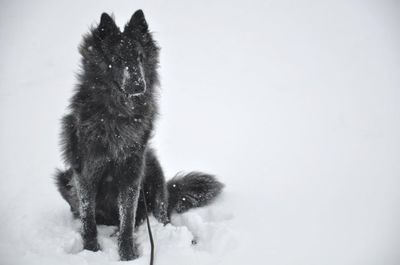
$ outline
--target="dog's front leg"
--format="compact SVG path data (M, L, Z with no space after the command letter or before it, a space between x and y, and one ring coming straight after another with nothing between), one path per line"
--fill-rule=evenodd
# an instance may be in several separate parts
M81 173L74 172L75 185L77 189L77 193L79 201L79 213L82 224L82 229L81 234L82 236L84 249L94 251L98 251L100 248L97 239L97 232L95 216L96 198L99 180L98 172L85 168Z
M142 162L129 160L117 170L119 175L117 177L119 181L119 188L118 201L120 222L119 229L119 235L118 239L119 253L121 260L129 260L136 259L139 255L135 240L133 237L133 230L135 223L136 213L140 189L140 183L142 176Z

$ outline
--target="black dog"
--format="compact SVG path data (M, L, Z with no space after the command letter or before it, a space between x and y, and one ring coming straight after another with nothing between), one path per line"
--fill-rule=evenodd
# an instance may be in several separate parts
M56 175L57 185L62 196L69 204L74 215L82 220L82 235L84 248L93 251L99 250L97 236L96 223L110 225L119 225L119 252L121 260L129 260L139 257L133 236L133 228L141 223L150 211L160 222L168 223L170 214L175 211L180 212L207 204L221 192L223 185L210 175L195 172L175 177L166 184L163 173L154 151L148 146L157 112L156 97L158 58L159 50L150 33L142 11L138 10L133 15L130 21L121 32L111 17L103 12L99 26L91 29L84 37L79 50L82 56L82 68L75 94L71 101L70 108L71 112L63 118L62 141L64 159L68 167L67 171L58 171ZM144 209L143 195L144 193L148 206L148 213Z

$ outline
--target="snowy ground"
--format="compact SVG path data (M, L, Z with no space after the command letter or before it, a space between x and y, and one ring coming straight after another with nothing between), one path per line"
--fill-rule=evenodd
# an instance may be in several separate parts
M51 177L56 166L62 166L58 146L61 117L71 96L79 59L76 47L90 25L97 22L102 11L114 12L118 24L122 26L136 9L143 8L148 22L162 48L161 67L162 82L161 99L161 112L154 141L168 177L172 177L177 171L202 170L217 174L227 186L225 193L214 205L174 217L173 224L164 227L151 220L156 242L156 264L196 264L385 265L400 265L400 39L400 3L395 1L192 1L50 1L1 1L0 6L0 162L0 264L116 264L118 259L114 227L99 227L99 238L103 251L96 253L83 251L79 231L79 221L73 220L66 204L57 193ZM137 232L143 256L129 264L148 264L149 254L148 238L144 226ZM194 237L199 241L195 246L189 244Z

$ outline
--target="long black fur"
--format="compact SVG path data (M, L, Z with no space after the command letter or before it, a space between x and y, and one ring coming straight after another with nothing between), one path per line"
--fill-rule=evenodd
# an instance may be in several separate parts
M63 198L69 203L72 213L82 221L82 234L84 249L99 251L96 224L119 225L118 245L121 260L129 260L139 257L133 236L133 227L142 223L148 213L145 209L141 189L144 189L149 211L162 223L168 223L171 212L183 212L191 208L206 205L221 192L223 185L210 175L196 172L174 178L166 184L162 169L154 152L149 145L157 112L156 91L159 81L157 72L159 55L159 49L150 33L142 11L137 10L121 32L111 16L103 12L99 25L93 28L84 37L79 50L82 56L82 70L78 78L78 84L70 105L70 113L63 118L62 137L63 156L68 169L64 171L58 170L56 174L56 184Z

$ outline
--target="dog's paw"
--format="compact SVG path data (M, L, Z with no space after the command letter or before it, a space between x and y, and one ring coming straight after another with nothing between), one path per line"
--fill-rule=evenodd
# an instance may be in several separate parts
M120 260L123 261L133 260L138 258L139 256L138 248L137 247L134 243L133 240L126 240L128 241L124 241L119 244L119 250Z
M121 254L120 252L120 260L123 261L128 261L137 259L140 256L136 253L132 252L133 253L129 253Z
M157 216L156 218L158 222L162 223L164 226L170 223L170 220L168 216L166 215L160 215L162 216Z
M159 207L155 209L154 213L153 213L155 218L156 218L158 222L163 223L165 225L169 223L170 223L170 218L169 218L166 206L166 203L161 203Z
M127 261L137 259L139 257L138 250L135 248L120 248L119 253L121 262L122 261Z
M97 241L98 240L92 240L84 242L84 249L87 250L91 251L96 252L100 250L100 246Z

